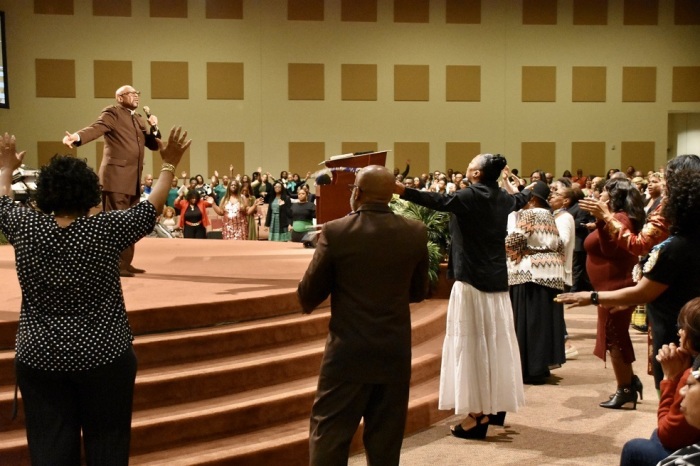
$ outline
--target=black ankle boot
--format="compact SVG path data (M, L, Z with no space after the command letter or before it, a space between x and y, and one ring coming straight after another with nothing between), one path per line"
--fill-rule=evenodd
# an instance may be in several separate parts
M639 399L643 400L643 386L641 381L637 375L633 375L631 383L631 388L639 394Z
M628 386L624 387L618 388L616 392L610 400L606 402L602 402L598 405L605 408L614 409L620 409L624 405L628 403L633 403L633 409L636 409L637 399L637 393L632 386Z

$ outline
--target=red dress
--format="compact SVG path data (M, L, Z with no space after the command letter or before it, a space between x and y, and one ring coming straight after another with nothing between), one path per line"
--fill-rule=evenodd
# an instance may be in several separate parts
M586 269L595 291L608 291L633 286L632 269L638 261L637 257L618 245L607 230L605 222L599 220L596 225L597 229L587 236L584 244L587 254ZM608 307L598 306L598 313L597 336L594 354L605 361L606 355L606 349L616 345L620 350L624 361L629 364L635 360L634 352L629 333L629 327L634 306L611 314ZM618 212L613 215L620 223L630 231L636 232L626 213Z

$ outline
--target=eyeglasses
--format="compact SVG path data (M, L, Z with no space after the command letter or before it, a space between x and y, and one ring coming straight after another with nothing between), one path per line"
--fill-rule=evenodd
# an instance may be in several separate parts
M140 96L141 92L142 91L132 91L128 92L121 93L120 96L129 95L135 95Z
M348 184L348 188L351 192L352 191L356 188L361 191L363 190L357 185L353 184Z

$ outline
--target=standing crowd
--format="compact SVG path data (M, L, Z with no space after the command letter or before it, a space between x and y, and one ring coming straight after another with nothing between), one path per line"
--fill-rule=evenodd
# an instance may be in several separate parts
M506 413L517 411L525 402L523 384L544 384L559 366L576 357L577 349L568 344L563 306L596 306L598 325L594 354L604 360L610 356L616 381L614 393L598 404L605 409L635 408L644 386L632 369L635 356L629 332L635 306L645 303L651 350L650 368L659 395L658 426L647 438L629 440L622 451L621 465L697 464L700 436L700 156L681 154L645 177L630 166L625 172L610 170L604 178L566 172L558 179L537 169L524 181L502 155L478 154L463 173L449 171L410 177L410 162L402 174L376 165L361 169L350 187L350 215L324 224L313 257L296 291L301 308L308 314L330 297L331 320L310 422L311 465L346 465L353 433L364 418L363 440L370 464L398 465L406 418L411 372L411 303L425 299L428 289L427 229L424 223L395 215L388 205L393 195L428 208L450 213L448 275L455 280L449 299L439 387L439 407L466 416L450 429L454 437L483 440L490 425L504 425ZM256 240L255 218L265 209L265 226L272 241L300 240L314 221L314 200L306 180L283 171L278 180L260 169L252 175L211 176L211 185L198 175L179 186L175 169L191 142L180 128L173 128L164 143L154 116L148 114L148 129L137 112L140 92L123 85L115 94L117 104L104 109L95 123L62 139L70 147L105 136L104 156L98 174L79 158L56 155L38 174L35 210L13 202L12 173L21 165L25 152L17 152L15 137L6 134L0 138L0 230L15 249L17 274L22 294L15 363L18 388L21 392L32 464L80 464L83 449L87 464L128 465L133 392L137 365L119 277L145 272L131 265L135 243L155 228L159 214L162 229L180 229L185 238L206 238L210 209L223 218L223 239ZM159 177L144 176L140 194L144 147L157 148L163 160ZM102 211L92 216L90 210L101 203Z

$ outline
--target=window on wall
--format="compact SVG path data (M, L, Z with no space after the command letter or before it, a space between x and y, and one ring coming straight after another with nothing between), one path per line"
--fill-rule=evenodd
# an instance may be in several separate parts
M5 17L4 12L0 12L0 85L0 108L9 108L8 84L8 78L6 62L6 51L5 28Z

